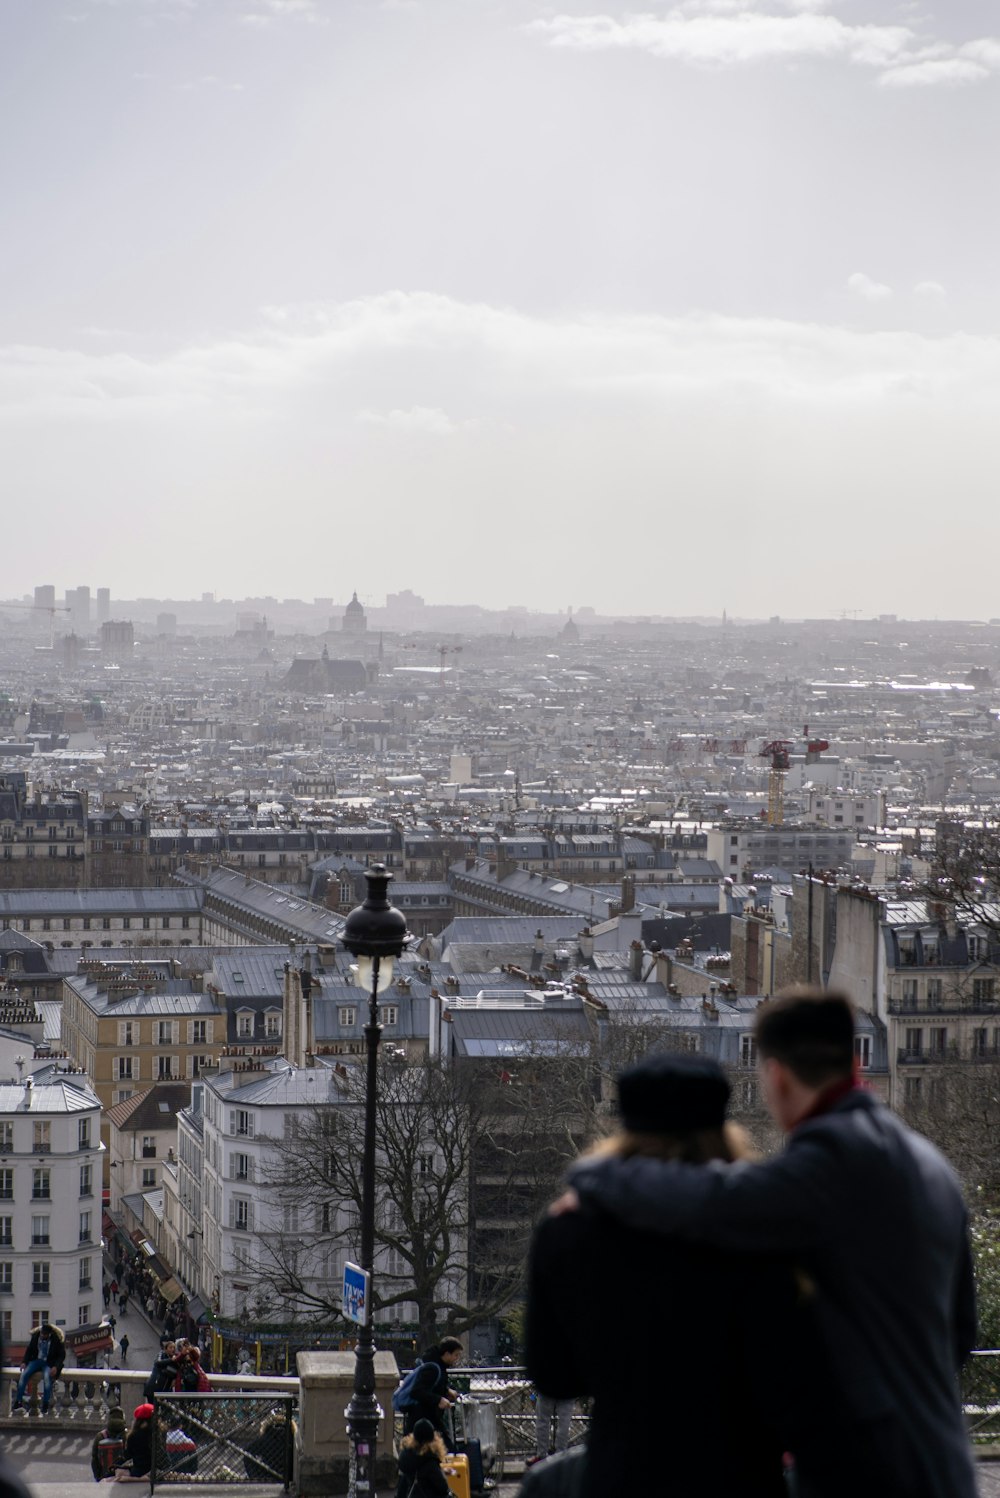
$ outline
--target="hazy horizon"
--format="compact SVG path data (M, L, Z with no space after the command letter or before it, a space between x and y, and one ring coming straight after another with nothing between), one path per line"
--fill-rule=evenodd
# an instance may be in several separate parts
M8 515L26 523L17 593L59 575L126 598L216 595L370 599L409 588L429 600L679 617L972 617L973 559L997 538L1000 299L993 250L1000 213L992 153L1000 122L1000 26L978 0L927 7L901 0L687 0L650 9L616 0L146 0L8 0L0 17L5 206L0 395Z

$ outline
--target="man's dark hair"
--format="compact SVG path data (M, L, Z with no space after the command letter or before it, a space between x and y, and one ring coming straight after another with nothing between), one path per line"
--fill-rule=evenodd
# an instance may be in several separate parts
M815 1088L850 1076L854 1063L854 1012L850 999L843 993L806 987L797 987L785 991L759 1008L755 1028L758 1051L762 1057L775 1059L784 1065L805 1085Z
M462 1351L462 1344L459 1338L451 1336L444 1337L439 1345L439 1353L442 1355L456 1351Z

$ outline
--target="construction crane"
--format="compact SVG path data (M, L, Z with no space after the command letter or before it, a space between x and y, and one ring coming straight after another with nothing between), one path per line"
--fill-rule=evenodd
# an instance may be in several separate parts
M784 779L789 767L789 751L793 741L787 740L776 740L763 744L758 757L770 759L770 769L768 785L768 806L765 818L768 825L779 826L783 824L783 805Z
M9 609L19 609L26 610L36 613L47 613L49 617L49 649L53 648L54 641L55 616L56 612L69 614L73 612L72 607L66 606L31 603L12 602L0 604L0 614Z

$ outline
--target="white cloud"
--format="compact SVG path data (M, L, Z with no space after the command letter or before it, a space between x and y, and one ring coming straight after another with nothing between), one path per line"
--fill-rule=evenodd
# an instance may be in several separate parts
M990 76L990 70L979 63L956 57L951 57L903 64L889 69L881 75L878 81L882 86L894 88L925 87L947 85L962 85L978 82Z
M943 285L936 281L927 280L917 283L914 287L914 294L921 298L931 302L943 301L947 294Z
M464 424L453 421L446 412L438 408L415 406L406 409L394 409L384 413L368 410L359 411L356 419L363 424L384 427L405 433L438 436L449 436L459 432Z
M862 272L855 272L847 278L847 288L852 294L865 301L873 303L884 301L892 297L892 288L885 284L877 282Z
M559 16L530 23L529 29L548 38L552 45L586 51L617 49L639 49L661 58L706 66L728 66L780 59L791 60L799 58L841 59L883 69L901 58L915 39L912 30L902 26L848 25L831 15L803 12L785 17L746 10L732 15L697 14L691 17L676 9L665 16L633 14L620 21L610 16Z
M703 67L729 67L774 61L838 61L878 70L880 84L897 88L968 84L981 81L1000 69L1000 40L983 38L959 45L941 39L921 37L910 25L849 24L826 12L824 0L776 0L793 14L777 14L759 9L755 0L685 0L665 14L633 13L620 18L605 14L587 16L563 14L529 23L527 29L557 47L581 51L640 50L662 59Z

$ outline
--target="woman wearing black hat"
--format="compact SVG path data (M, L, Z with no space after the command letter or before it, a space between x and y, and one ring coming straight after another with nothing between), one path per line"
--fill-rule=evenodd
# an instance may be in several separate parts
M593 1397L582 1498L606 1498L609 1492L669 1491L671 1498L776 1498L785 1494L781 1442L754 1397L761 1370L752 1365L748 1333L781 1335L758 1320L762 1305L792 1302L794 1294L792 1271L749 1258L691 1246L632 1228L593 1212L581 1211L547 1218L537 1229L531 1252L526 1330L528 1373L542 1393L556 1398ZM602 1153L647 1154L706 1166L747 1152L738 1131L725 1118L730 1087L721 1068L708 1058L660 1053L645 1058L618 1077L618 1098L623 1130L597 1147Z
M418 1419L411 1434L403 1437L398 1460L400 1474L395 1498L448 1498L450 1491L442 1466L447 1457L442 1437L428 1419Z

